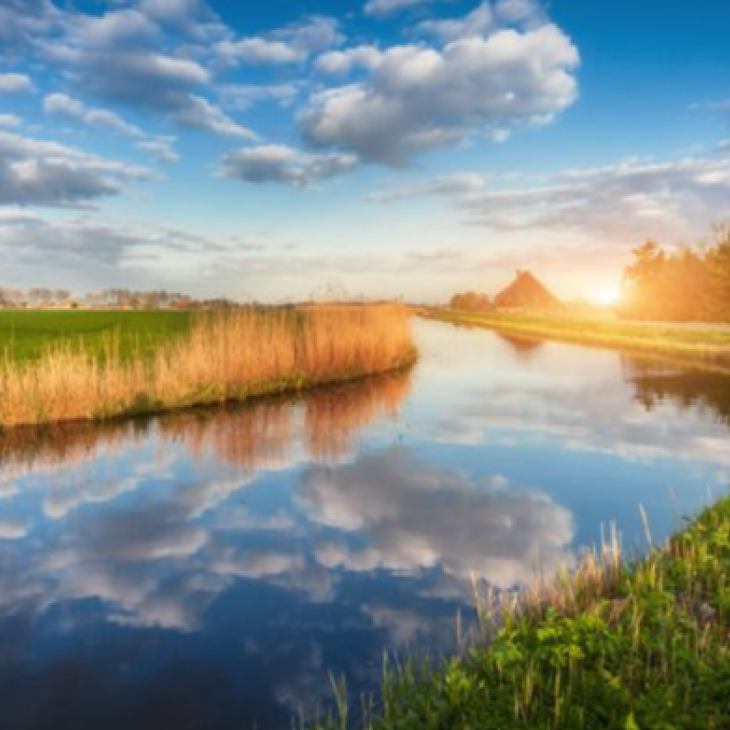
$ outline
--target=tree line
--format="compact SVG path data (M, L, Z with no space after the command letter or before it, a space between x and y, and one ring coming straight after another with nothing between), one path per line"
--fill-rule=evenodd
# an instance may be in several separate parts
M702 245L687 246L673 252L662 248L657 242L649 240L633 251L634 260L624 270L624 301L618 311L621 316L632 319L664 321L697 322L730 322L730 224L718 229L710 242Z
M149 291L137 291L121 288L111 288L88 294L78 299L74 299L68 290L37 287L25 290L4 287L0 287L0 308L67 308L114 309L118 308L135 309L188 309L208 307L222 308L236 304L228 299L197 299L185 294L163 290Z
M453 295L449 303L449 307L453 309L465 311L488 311L493 308L493 304L491 298L484 294L473 292L466 292Z

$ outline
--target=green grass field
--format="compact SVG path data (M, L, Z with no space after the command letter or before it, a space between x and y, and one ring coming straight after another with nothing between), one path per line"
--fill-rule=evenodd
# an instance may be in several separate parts
M123 358L137 353L148 354L152 352L162 343L189 330L191 314L187 312L157 311L50 311L28 310L0 310L0 354L15 362L37 359L53 345L71 342L103 355L110 343L118 343Z

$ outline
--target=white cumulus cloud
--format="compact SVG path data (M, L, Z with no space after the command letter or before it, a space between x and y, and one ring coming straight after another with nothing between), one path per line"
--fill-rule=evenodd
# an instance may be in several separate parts
M547 23L533 29L500 28L485 36L460 37L439 48L409 45L390 48L378 57L373 54L369 57L372 69L367 79L316 93L299 117L304 139L315 148L333 148L357 154L362 160L401 167L415 154L461 143L477 133L500 139L517 129L546 123L572 104L578 94L575 72L579 64L578 51L567 36L555 25ZM354 57L327 57L321 62L325 70L347 70Z
M0 94L14 94L31 92L35 90L35 85L31 78L25 74L15 73L5 73L0 75Z
M102 158L75 148L48 141L27 138L11 132L0 131L0 205L25 205L70 206L87 204L92 200L120 193L125 184L131 181L148 179L151 175L149 170Z
M364 10L366 14L376 16L388 15L395 12L428 4L435 2L435 0L370 0L366 4Z
M333 153L327 154L308 154L283 145L266 145L229 152L221 161L220 174L225 177L252 183L281 183L299 186L305 186L319 180L330 178L352 169L358 164L358 160L354 155Z
M221 42L217 47L217 51L222 60L229 64L271 65L292 64L304 62L315 54L320 53L340 44L344 39L339 30L339 22L332 17L316 16L303 23L280 29L268 35L251 37L235 41L229 40Z

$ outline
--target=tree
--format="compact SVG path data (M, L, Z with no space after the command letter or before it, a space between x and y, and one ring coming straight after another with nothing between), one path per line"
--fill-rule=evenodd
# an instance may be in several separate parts
M490 298L486 295L472 292L468 292L454 295L450 301L450 308L465 311L489 311L492 307Z
M715 242L709 247L686 247L667 253L654 241L648 241L633 251L634 261L626 267L624 276L625 302L620 313L629 318L665 321L730 321L730 227L726 226L716 235Z
M709 275L711 282L711 305L713 318L722 321L728 321L730 317L730 223L718 230L715 244L708 254Z

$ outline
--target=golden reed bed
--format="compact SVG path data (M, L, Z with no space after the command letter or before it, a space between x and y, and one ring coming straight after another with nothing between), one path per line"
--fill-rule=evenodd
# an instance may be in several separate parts
M391 371L414 360L415 351L406 310L396 305L367 305L269 309L252 308L200 315L192 324L190 334L161 347L153 357L122 358L112 342L102 359L72 344L52 347L38 362L14 363L8 360L0 367L0 426L7 427L80 420L105 419L127 414L146 413L245 399L257 395L276 393Z

